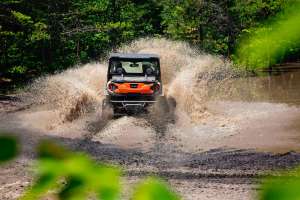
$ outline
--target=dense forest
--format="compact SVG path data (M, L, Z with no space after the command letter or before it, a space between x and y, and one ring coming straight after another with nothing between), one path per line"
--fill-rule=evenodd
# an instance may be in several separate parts
M275 15L285 7L289 0L172 0L150 0L146 1L130 0L1 0L0 5L0 38L1 42L0 51L0 76L2 80L22 80L65 69L76 64L97 60L119 45L141 37L165 37L176 40L183 40L200 49L210 53L231 57L234 51L236 43L243 33L254 27L262 25L265 19Z

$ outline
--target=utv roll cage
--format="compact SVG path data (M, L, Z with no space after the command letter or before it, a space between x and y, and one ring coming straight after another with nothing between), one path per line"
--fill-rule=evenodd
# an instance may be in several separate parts
M114 54L110 54L109 61L109 68L107 74L107 80L110 80L114 74L111 73L112 62L115 61L119 61L138 62L147 61L152 62L156 62L157 64L156 69L157 67L157 73L155 74L154 75L158 81L161 81L160 62L160 58L158 55L154 54L135 54L133 53L129 54L116 53L112 53ZM143 75L143 73L141 74L134 74L126 73L126 75L130 76L134 76Z

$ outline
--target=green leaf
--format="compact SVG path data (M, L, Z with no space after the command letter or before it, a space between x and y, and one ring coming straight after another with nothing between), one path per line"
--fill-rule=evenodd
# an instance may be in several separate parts
M300 18L300 12L299 14L300 5L299 1L291 2L288 7L276 16L265 22L264 26L262 26L250 29L246 32L245 30L241 38L236 50L235 63L238 65L247 69L260 69L269 67L281 62L287 55L292 53L288 50L296 48L300 46L300 28L299 24Z
M300 189L299 191L300 186L300 182L299 171L298 174L290 175L282 175L278 177L274 177L266 179L264 182L261 188L260 196L259 200L299 200L300 198Z
M0 163L7 161L15 157L18 153L18 147L17 142L15 138L10 136L0 136Z
M180 198L172 191L167 187L165 183L159 180L152 178L148 178L148 179L141 183L137 188L133 196L132 200L179 200Z
M32 33L31 38L30 38L32 42L37 41L44 40L48 40L50 39L50 35L47 32L47 25L41 22L38 22L34 24L34 31Z
M42 174L35 182L33 186L29 188L29 190L19 199L24 200L35 200L40 198L41 196L46 194L49 189L55 189L53 188L57 187L57 179L58 177L54 175L56 174L46 173L48 174Z
M83 179L80 177L73 176L68 178L67 177L67 182L58 195L59 199L64 200L68 200L83 199L86 193L84 189L86 188L84 186L88 183L85 183Z
M62 147L50 141L43 141L43 143L42 141L38 147L38 157L41 158L47 158L61 160L68 158L68 157L70 154L71 153Z
M27 68L24 66L13 66L12 68L8 70L9 73L18 74L24 74L26 72Z
M33 22L31 17L19 12L15 11L11 11L11 12L16 19L23 25L25 25L32 24Z

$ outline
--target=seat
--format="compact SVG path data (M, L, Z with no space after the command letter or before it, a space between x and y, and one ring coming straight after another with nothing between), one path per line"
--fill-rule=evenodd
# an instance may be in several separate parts
M121 62L119 62L116 64L115 73L120 75L122 74L125 74L126 73L123 67L122 66Z
M143 63L142 67L143 69L143 73L149 76L154 74L152 73L154 72L150 64L146 63Z

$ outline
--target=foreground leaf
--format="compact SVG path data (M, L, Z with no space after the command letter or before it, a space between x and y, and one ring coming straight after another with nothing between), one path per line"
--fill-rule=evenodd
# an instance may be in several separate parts
M165 183L156 179L152 178L149 178L143 182L137 187L136 191L133 196L132 200L179 200L180 198L172 191L167 187Z
M17 142L15 138L10 136L0 136L0 163L7 161L15 157L18 153L18 147Z

